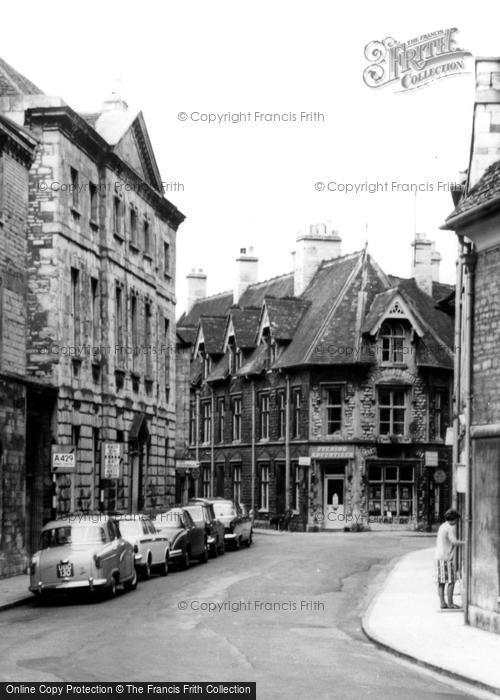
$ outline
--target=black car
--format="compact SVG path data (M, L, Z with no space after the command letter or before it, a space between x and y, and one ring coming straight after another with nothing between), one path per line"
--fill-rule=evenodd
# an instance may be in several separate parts
M208 559L208 546L205 528L195 524L189 512L183 507L176 507L156 516L154 523L156 530L170 541L171 545L169 553L170 562L177 563L183 570L189 567L191 559L195 559L202 563L206 563Z
M192 498L185 508L190 514L195 524L203 525L207 534L207 541L211 556L215 558L219 554L223 555L225 552L225 531L224 524L216 518L213 504L208 499L198 498Z
M208 499L213 504L216 518L224 524L225 530L225 538L226 544L230 544L235 549L239 549L243 543L250 548L253 538L253 520L247 513L246 508L240 504L231 500L220 498Z

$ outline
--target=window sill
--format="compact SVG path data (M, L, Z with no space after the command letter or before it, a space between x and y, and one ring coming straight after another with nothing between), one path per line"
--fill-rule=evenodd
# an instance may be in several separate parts
M135 253L139 253L139 249L140 250L137 244L133 242L129 242L129 249L133 251Z
M99 229L99 224L94 219L90 219L89 221L89 225L91 229L95 232L97 232Z
M400 363L396 362L381 362L381 367L386 368L408 369L408 364L404 362Z
M73 206L70 209L72 215L75 220L78 219L80 219L82 215L80 210L77 208Z
M120 233L115 231L113 234L114 238L121 243L124 243L125 239L123 235Z

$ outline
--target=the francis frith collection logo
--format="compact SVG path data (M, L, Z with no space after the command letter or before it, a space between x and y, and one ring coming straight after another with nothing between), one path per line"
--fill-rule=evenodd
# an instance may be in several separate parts
M378 88L393 84L399 93L422 87L442 78L467 72L465 59L471 56L471 53L460 48L456 44L457 28L450 28L422 35L402 43L390 36L381 41L373 41L365 46L364 54L370 65L364 70L363 79L366 85L371 88Z

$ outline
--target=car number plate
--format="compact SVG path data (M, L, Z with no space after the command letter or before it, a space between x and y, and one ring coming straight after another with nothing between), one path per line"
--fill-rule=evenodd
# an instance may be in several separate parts
M62 564L58 564L57 567L57 574L59 578L65 578L72 577L73 575L73 565L70 563L66 563Z

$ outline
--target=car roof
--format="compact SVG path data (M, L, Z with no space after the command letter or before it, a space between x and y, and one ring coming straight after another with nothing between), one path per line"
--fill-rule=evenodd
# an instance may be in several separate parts
M148 520L152 518L149 515L145 514L123 514L118 516L117 515L116 520L121 521L133 521Z
M43 525L42 531L59 527L65 527L77 525L97 526L112 519L108 516L104 516L76 515L74 516L67 516L52 520Z

